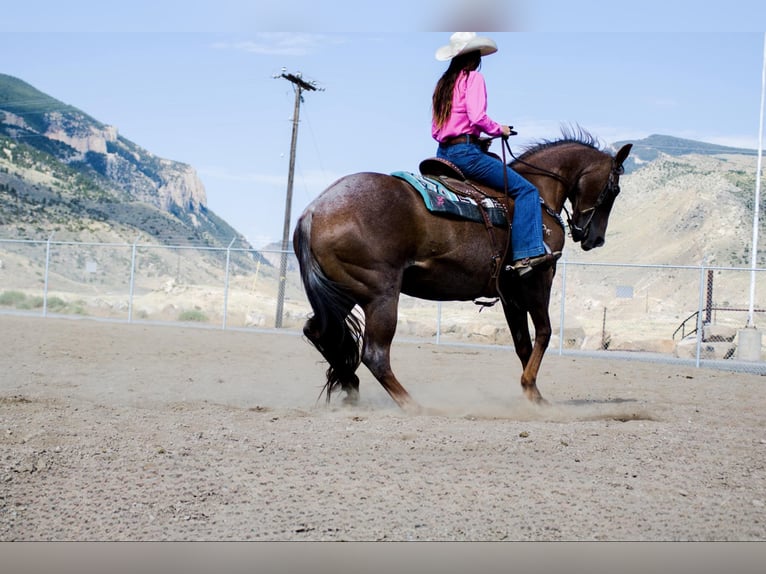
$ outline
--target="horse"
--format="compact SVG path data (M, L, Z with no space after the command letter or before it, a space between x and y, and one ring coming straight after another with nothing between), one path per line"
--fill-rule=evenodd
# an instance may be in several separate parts
M500 255L496 245L509 245L509 224L491 229L479 222L438 216L428 211L416 190L406 180L382 173L362 172L341 177L312 201L298 218L292 243L299 263L302 282L312 310L302 331L328 363L324 388L328 404L334 390L346 391L344 402L355 404L359 398L359 381L356 371L362 362L403 411L415 413L423 411L393 373L389 356L396 328L400 294L433 301L500 299L516 352L522 366L521 385L525 397L536 404L546 404L537 386L537 375L552 334L548 307L556 262L518 277L508 264L508 248ZM572 238L585 252L603 245L610 212L620 190L619 179L632 144L625 144L614 156L604 150L593 136L580 128L576 133L563 129L561 139L540 141L524 149L509 165L538 188L543 211L544 241L554 252L563 250L566 232L561 213L565 209ZM511 221L512 200L495 191L507 209L507 221ZM528 316L534 325L534 344L529 333ZM572 213L564 206L568 200Z

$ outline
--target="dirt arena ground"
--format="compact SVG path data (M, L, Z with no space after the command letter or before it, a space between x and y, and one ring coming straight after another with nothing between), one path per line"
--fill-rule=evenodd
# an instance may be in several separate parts
M319 541L332 540L525 541L766 540L766 378L759 376L644 362L547 356L540 373L540 389L551 405L537 408L524 401L518 382L520 367L511 350L401 343L394 346L394 368L409 391L429 411L414 417L401 413L363 367L360 405L353 408L317 401L325 369L317 352L297 334L229 331L3 315L0 326L0 541L196 541L200 540Z

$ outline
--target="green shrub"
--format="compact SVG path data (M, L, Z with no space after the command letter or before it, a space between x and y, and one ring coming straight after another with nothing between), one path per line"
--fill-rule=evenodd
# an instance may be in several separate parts
M55 296L48 298L47 309L53 311L63 311L67 307L67 303L59 297Z
M5 306L18 307L24 303L26 299L26 295L24 293L17 291L7 291L0 294L0 305Z
M207 322L209 318L200 310L188 310L182 312L179 316L179 321L184 321Z
M74 304L73 306L68 309L68 311L72 314L84 316L88 314L87 313L85 309L82 305L78 304Z
M7 291L0 294L0 306L8 306L23 310L41 309L45 303L43 297L39 296L30 296L18 291ZM47 308L53 312L66 313L72 313L82 315L86 314L83 301L78 301L71 305L61 298L56 296L48 298Z
M19 303L17 307L24 310L38 309L43 307L44 302L43 297L39 296L35 296L33 297L27 297L23 302Z

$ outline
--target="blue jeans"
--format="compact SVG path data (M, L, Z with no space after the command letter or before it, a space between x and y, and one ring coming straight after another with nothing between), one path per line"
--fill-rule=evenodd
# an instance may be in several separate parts
M513 261L528 257L532 257L544 254L541 205L539 193L535 186L510 168L505 166L502 161L483 152L477 144L464 143L450 146L439 146L436 156L449 161L458 167L466 177L501 191L505 188L503 170L507 170L509 193L515 204L512 222L512 231L511 244Z

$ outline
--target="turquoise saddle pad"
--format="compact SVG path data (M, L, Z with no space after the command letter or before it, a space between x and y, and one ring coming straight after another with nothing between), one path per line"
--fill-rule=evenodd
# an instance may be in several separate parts
M447 188L439 181L412 173L401 171L397 171L390 174L393 176L404 180L414 187L422 197L427 208L432 213L464 219L477 222L484 222L479 205L472 199L458 195ZM487 198L482 203L489 216L491 223L497 226L505 226L507 223L504 211L493 199Z

